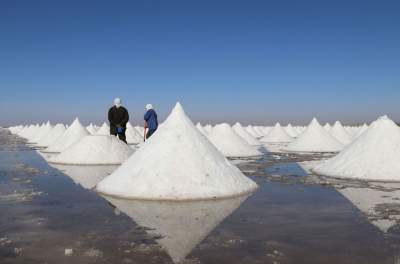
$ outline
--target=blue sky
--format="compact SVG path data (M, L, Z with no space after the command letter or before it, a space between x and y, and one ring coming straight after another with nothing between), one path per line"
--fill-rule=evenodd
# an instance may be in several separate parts
M22 1L0 1L0 125L43 121L49 119L53 122L71 122L76 115L85 123L92 121L99 123L106 120L106 113L115 96L120 96L133 117L134 123L141 122L145 104L154 103L162 119L166 116L176 101L180 101L193 121L211 122L238 121L243 123L272 124L276 121L298 123L307 123L314 115L324 122L339 119L346 123L370 121L383 114L387 114L396 121L400 121L400 1L289 1L285 0L267 1L204 0L160 1Z

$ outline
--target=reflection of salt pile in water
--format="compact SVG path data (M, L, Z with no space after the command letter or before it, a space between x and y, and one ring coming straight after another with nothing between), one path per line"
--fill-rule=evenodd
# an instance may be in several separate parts
M97 165L120 164L124 162L134 151L122 141L114 136L92 135L88 135L66 149L56 156L49 159L49 163L70 164L84 164Z
M293 138L281 127L280 123L276 123L276 125L270 130L268 134L260 139L261 142L268 143L289 142L293 141Z
M51 166L59 170L72 179L75 183L80 185L86 189L91 189L95 187L97 183L104 179L104 178L112 173L119 165L93 166L85 165L86 166L76 165L54 164L50 163Z
M142 201L117 199L110 197L104 196L107 200L122 212L129 216L140 226L147 227L146 232L153 236L162 237L156 240L167 252L175 263L181 263L185 258L213 229L236 209L248 196L243 196L235 198L207 201L175 202Z
M342 125L339 121L337 121L333 124L335 125L330 129L329 133L340 142L345 145L351 143L352 139L350 135L351 134L348 134Z
M334 177L363 179L387 181L400 181L400 128L391 120L387 116L383 116L372 123L368 129L357 139L336 156L313 169L316 173Z
M96 131L94 135L110 135L110 127L104 122L100 128Z
M232 126L233 130L249 144L255 146L261 145L261 143L254 137L244 129L240 123L236 123L236 124Z
M309 125L305 131L293 142L288 145L285 149L286 151L301 152L335 152L339 151L343 149L343 145L329 134L318 122L315 118L314 118Z
M220 151L227 157L245 157L258 156L263 154L255 147L249 144L232 129L229 124L223 123L215 126L212 131L208 136L208 138L217 148Z
M37 146L40 147L47 147L53 143L57 140L57 138L61 136L65 131L66 129L64 125L62 124L58 124L54 126L47 135L40 140L38 141Z
M113 173L97 185L97 190L102 193L130 198L158 200L183 200L206 199L226 197L252 192L258 186L245 176L233 165L202 135L185 114L180 104L178 103L160 129L150 139Z
M84 128L80 122L79 122L78 118L76 118L71 125L65 131L62 135L57 138L49 147L42 151L45 152L61 152L70 146L89 134L85 127Z
M393 226L400 222L400 206L399 202L400 196L400 185L392 183L372 183L375 185L370 188L359 188L351 187L337 190L352 203L362 212L366 215L369 221L376 226L383 232L386 233ZM388 208L392 208L391 210L387 210Z

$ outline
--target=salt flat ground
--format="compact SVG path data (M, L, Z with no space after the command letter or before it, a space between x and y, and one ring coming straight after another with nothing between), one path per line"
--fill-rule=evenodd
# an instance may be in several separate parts
M241 170L259 184L260 188L243 202L228 215L215 215L214 204L193 204L193 215L201 208L214 213L199 219L195 218L200 224L190 222L190 204L183 209L176 209L177 216L164 219L162 214L175 206L167 203L149 204L137 201L131 205L135 214L129 215L116 199L113 203L90 190L91 182L79 182L91 177L90 173L68 174L49 166L41 156L21 139L9 134L6 130L0 130L0 263L174 263L170 256L179 256L181 249L164 241L169 238L176 244L183 241L187 244L194 243L193 247L184 258L183 263L336 263L400 263L400 233L397 223L400 218L400 198L398 185L389 185L358 182L338 181L309 175L303 162L315 161L327 156L312 155L276 154L267 153L260 159L233 160ZM186 218L193 231L172 221ZM161 215L154 215L154 207L158 210ZM72 249L71 254L65 254L67 249Z

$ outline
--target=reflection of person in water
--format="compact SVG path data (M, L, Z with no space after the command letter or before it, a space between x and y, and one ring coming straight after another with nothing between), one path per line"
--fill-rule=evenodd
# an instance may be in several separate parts
M113 209L114 214L118 216L121 214L121 211L111 203L109 202L106 203L111 206Z

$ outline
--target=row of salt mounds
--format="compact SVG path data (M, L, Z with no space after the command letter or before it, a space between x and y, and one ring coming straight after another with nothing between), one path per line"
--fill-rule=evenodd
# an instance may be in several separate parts
M282 128L279 122L269 131L269 133L268 134L260 139L261 142L268 143L274 143L289 142L293 141L293 138L287 133L285 129Z
M161 128L138 150L113 173L98 184L97 189L100 193L128 198L155 200L191 200L220 198L234 196L251 192L257 188L257 184L242 174L240 170L230 163L198 130L185 114L181 106L178 102L175 107Z
M56 124L45 137L40 140L37 144L38 147L47 147L55 142L57 139L59 137L64 133L66 129L64 125L65 124Z
M400 181L400 128L391 120L387 116L383 116L372 123L368 129L356 140L336 156L330 159L324 163L314 168L313 171L319 174L341 178L353 178L365 180L394 181Z
M97 130L95 126L91 123L85 128L89 131L89 133L93 135L94 134L95 134Z
M230 125L226 123L215 125L212 131L208 136L208 138L217 148L217 149L227 157L248 157L259 156L263 154L256 148L258 147L253 146L248 143L233 130Z
M290 123L284 128L287 133L290 137L294 138L298 137L299 133L295 130L291 124Z
M139 132L138 130L133 127L130 123L129 121L126 126L126 139L128 144L138 144L144 142L143 137Z
M362 134L368 129L368 125L364 123L362 127L360 128L359 129L354 136L355 140L357 138Z
M69 147L58 155L49 159L50 164L51 163L81 165L114 165L123 163L134 151L126 144L115 136L105 135L88 135Z
M45 125L41 126L37 134L28 141L31 143L36 143L38 142L49 133L52 128L52 126L48 120L47 123Z
M347 145L352 142L352 138L344 128L340 122L338 121L336 121L333 126L330 130L329 133L340 142L344 145Z
M107 124L107 123L104 122L100 128L93 134L96 135L110 135L110 128Z
M291 152L337 152L343 149L343 144L331 136L319 123L315 117L311 122L304 132L293 142L288 145L284 150Z
M89 133L85 127L79 122L78 118L76 118L70 126L66 129L64 133L55 140L50 146L41 152L54 153L62 152L70 146L77 142L84 137L88 135L89 135Z
M245 130L240 123L236 123L236 124L232 126L233 130L249 144L254 146L258 146L262 144L254 137Z

